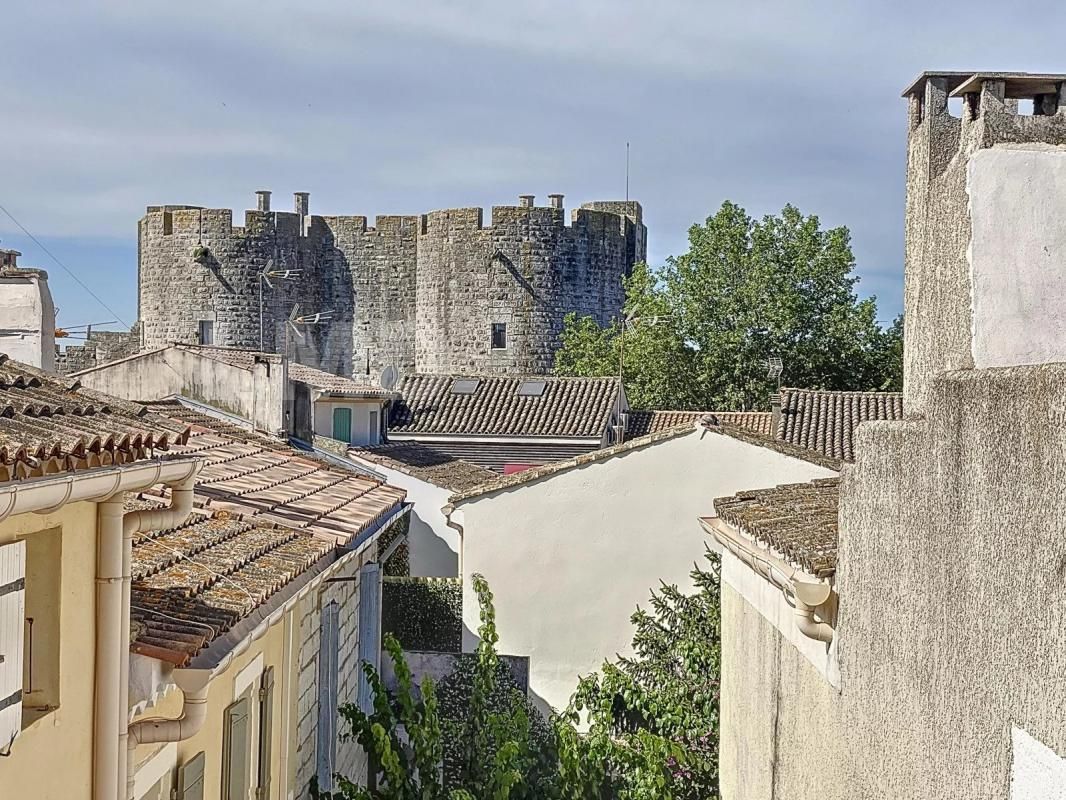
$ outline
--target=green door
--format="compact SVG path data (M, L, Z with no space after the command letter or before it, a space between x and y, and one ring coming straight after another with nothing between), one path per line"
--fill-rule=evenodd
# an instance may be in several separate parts
M344 407L334 408L333 415L333 431L332 438L344 442L351 442L351 427L352 413L350 408Z

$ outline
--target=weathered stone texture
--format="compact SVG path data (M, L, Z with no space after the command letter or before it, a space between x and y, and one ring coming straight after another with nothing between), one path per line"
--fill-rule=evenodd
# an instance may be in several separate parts
M908 415L924 414L930 378L946 371L972 368L971 289L968 252L971 236L966 177L970 157L978 150L1005 143L1066 144L1066 113L1041 105L1045 114L1018 116L1018 100L1004 97L1004 80L985 80L980 91L965 95L961 119L948 112L948 95L963 82L959 75L931 75L910 95L905 242L905 306L904 395Z
M623 302L622 278L646 253L646 234L638 202L594 203L576 211L568 227L560 199L553 207L513 206L493 208L492 227L482 227L482 209L454 209L417 216L380 216L370 228L365 217L307 216L283 212L247 211L244 227L234 227L230 210L172 206L149 207L139 226L140 316L144 325L144 347L154 348L172 341L197 341L200 320L212 320L215 345L260 347L260 273L265 269L302 271L295 280L272 279L273 287L263 287L263 349L278 352L286 349L301 360L341 374L365 374L368 358L372 376L390 363L406 371L548 373L566 312L575 311L605 323L620 312ZM333 311L329 324L304 328L303 336L293 333L285 321L298 302L301 314ZM492 322L506 323L507 347L492 350L490 333ZM193 252L200 244L208 249L197 261Z
M138 321L127 331L91 331L84 344L70 345L56 354L56 371L60 374L68 374L133 355L139 351L141 343L140 325Z

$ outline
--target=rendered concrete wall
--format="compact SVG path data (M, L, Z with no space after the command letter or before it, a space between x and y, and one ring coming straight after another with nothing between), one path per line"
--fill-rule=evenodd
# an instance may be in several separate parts
M607 659L630 651L633 629L629 619L637 604L647 605L651 590L664 581L689 588L691 567L703 557L707 538L694 521L706 512L713 498L756 486L803 481L836 473L724 435L694 432L460 504L463 525L462 566L464 585L464 650L474 650L479 613L470 580L473 573L483 573L495 595L500 652L530 656L530 696L544 707L565 708L580 676L594 672Z
M967 186L972 232L969 254L973 315L973 358L976 368L1066 361L1066 314L1062 313L1066 295L1066 146L1036 145L1003 145L975 152L968 164Z
M1066 756L1066 624L1066 425L1066 364L954 372L930 382L925 420L868 423L858 428L857 464L844 470L840 518L838 650L842 689L837 697L807 661L750 608L738 608L735 595L727 594L723 614L723 798L844 797L853 800L905 797L911 800L963 800L1010 797L1013 770L1020 762L1013 729L1018 727L1061 760ZM790 676L791 685L773 694L774 675Z
M447 521L441 510L447 504L452 492L378 463L350 456L351 460L382 475L388 484L406 490L408 502L412 503L412 508L408 536L410 575L417 577L456 577L458 573L459 536L457 531L447 525Z
M1006 144L1015 146L1030 143L1066 145L1066 106L1060 103L1058 114L1019 116L1017 99L1006 98L1003 80L986 80L980 92L967 96L961 119L948 112L948 92L954 84L949 76L931 77L917 94L909 98L909 121L905 247L905 309L904 390L907 415L923 414L930 381L943 372L974 367L972 302L969 254L972 238L969 204L983 202L967 190L968 161L981 151ZM995 235L1005 241L1035 229L1030 218L1019 228L1008 230L1000 224ZM1008 283L1019 261L1015 253L1008 260L995 266L1006 273L1003 280ZM1053 266L1057 257L1036 251L1033 265ZM1035 203L1057 203L1061 193L1041 196ZM1043 219L1055 214L1048 208Z
M42 270L10 268L0 271L0 351L15 360L49 371L55 371L55 310L47 280L47 274Z
M183 396L251 421L261 430L272 432L288 429L289 421L285 413L289 407L287 368L283 363L260 363L246 370L178 348L170 347L144 353L134 357L108 363L78 374L78 378L84 386L127 399L141 401L157 400L174 395Z

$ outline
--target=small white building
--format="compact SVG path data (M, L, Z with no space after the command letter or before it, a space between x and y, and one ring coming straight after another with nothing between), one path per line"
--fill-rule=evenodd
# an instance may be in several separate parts
M47 272L43 270L17 267L17 257L21 254L13 250L0 250L0 351L12 359L51 372L55 372L55 334L56 312L48 284Z
M530 657L530 697L545 710L565 708L580 676L595 672L605 659L630 652L632 634L631 614L661 582L691 587L690 571L704 553L708 538L692 521L714 499L753 485L773 485L836 476L839 461L735 426L706 425L687 423L565 461L544 465L453 496L446 513L450 524L460 530L462 575L464 582L464 651L475 649L479 612L470 577L480 572L494 591L501 652Z

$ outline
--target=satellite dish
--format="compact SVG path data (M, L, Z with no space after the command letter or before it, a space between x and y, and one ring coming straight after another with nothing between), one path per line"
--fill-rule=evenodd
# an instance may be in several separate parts
M399 375L398 371L394 365L388 365L383 369L379 378L379 383L383 389L392 391L398 383Z

